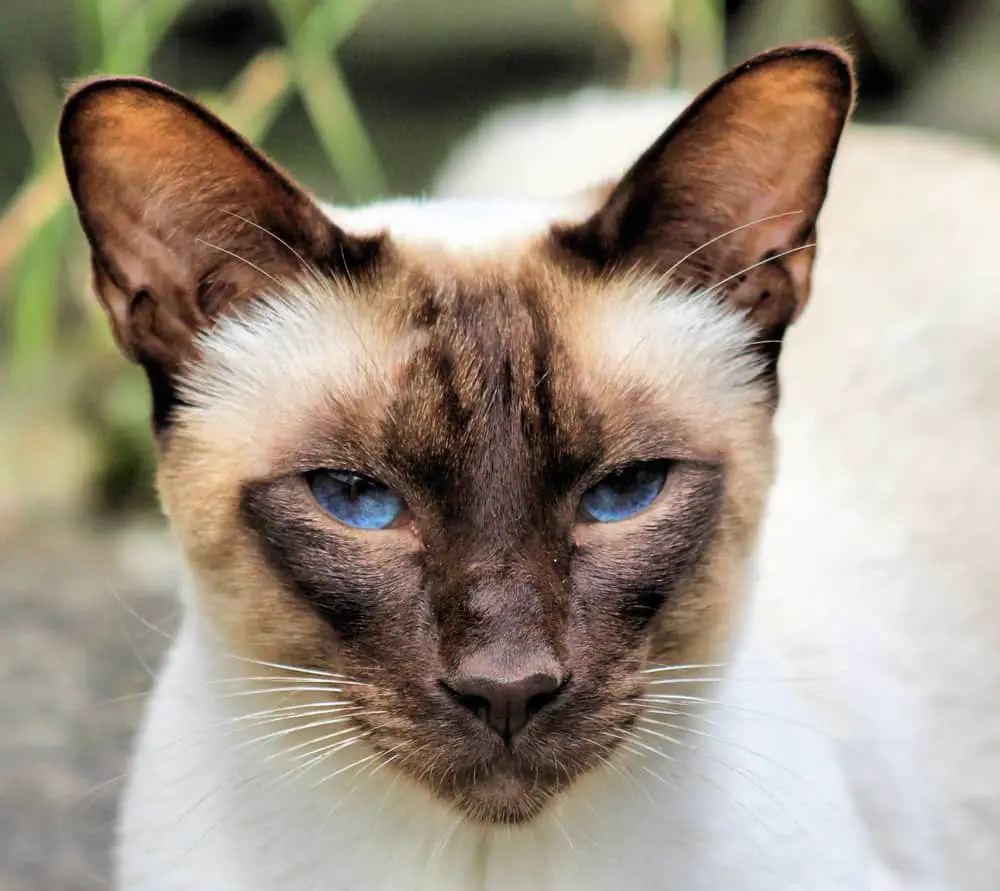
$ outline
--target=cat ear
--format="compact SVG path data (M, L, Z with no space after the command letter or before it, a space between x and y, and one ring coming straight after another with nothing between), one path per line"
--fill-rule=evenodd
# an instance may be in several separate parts
M826 195L828 177L840 136L853 104L854 80L849 57L830 45L801 45L781 48L756 56L728 73L703 92L627 172L595 215L580 225L555 229L556 242L602 271L645 269L680 285L715 288L732 304L747 309L761 330L778 339L808 298L818 216Z
M163 85L141 78L103 78L84 83L69 96L62 115L59 138L69 185L91 248L96 290L122 353L145 367L154 391L154 410L163 415L172 396L171 382L180 363L192 353L196 335L232 303L277 290L278 285L305 273L304 264L331 275L372 262L381 240L350 237L331 222L308 195L225 124L199 104Z

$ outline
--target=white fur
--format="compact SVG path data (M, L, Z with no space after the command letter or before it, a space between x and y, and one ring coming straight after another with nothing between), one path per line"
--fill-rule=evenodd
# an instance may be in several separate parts
M551 193L542 200L530 196L515 198L494 195L484 202L469 196L452 199L397 199L384 201L361 207L328 207L328 213L347 231L359 235L373 235L389 229L396 241L413 245L443 246L452 251L461 253L496 252L512 244L516 245L544 232L554 219L578 219L588 207L581 197Z

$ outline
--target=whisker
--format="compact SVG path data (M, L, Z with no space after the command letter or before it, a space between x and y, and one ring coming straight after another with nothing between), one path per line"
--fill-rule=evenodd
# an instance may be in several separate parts
M270 668L327 678L339 678L344 676L342 675L318 669L312 669L299 666L295 666L281 663L255 659L230 653L227 653L227 657L235 660Z
M659 773L651 769L648 765L642 764L637 766L646 773L665 785L670 789L675 792L679 790L678 786Z
M267 788L285 780L290 780L295 777L305 775L313 767L323 762L333 755L357 743L366 734L361 734L347 740L343 740L337 743L325 745L315 753L311 752L300 756L296 760L308 759L286 771L274 780L268 783Z
M110 592L117 602L126 612L140 623L148 630L172 643L175 639L175 637L143 616L125 601L114 586L109 587Z
M719 669L727 667L725 663L703 663L699 664L673 665L664 666L660 666L643 669L639 674L652 674L664 672L668 672L688 670L696 670Z
M303 753L300 750L305 749L355 731L357 726L350 726L287 748L283 748L279 751L268 756L263 760L272 760L276 757L286 757L299 750L299 754L294 756L291 760L298 761L313 755L318 751L322 751L324 747L318 749L314 748ZM329 723L334 724L351 719L345 718Z
M358 729L359 725L355 724L351 727L331 734L310 739L290 747L283 748L277 753L279 757L287 756L291 753L335 737L345 732ZM376 715L385 713L381 711L365 711L339 717L328 724L333 725L349 721L353 722ZM291 760L298 760L311 754L307 752L296 756ZM371 730L366 730L366 734L371 734Z
M218 685L225 684L234 684L254 682L295 683L303 686L328 684L333 683L343 684L349 686L369 686L369 685L351 681L348 679L333 677L328 678L300 677L284 675L274 675L268 676L261 675L257 676L235 676L214 679L210 683Z
M663 758L674 763L677 759L667 753L646 744L641 741L633 734L624 731L620 731L623 735L619 738L626 739L632 744L642 749L647 752Z
M772 783L762 781L751 769L731 763L724 758L709 751L692 746L684 746L698 752L702 756L724 768L747 782L773 804L778 812L792 821L796 828L808 835L809 831L788 805L809 806L801 800L794 800L788 790L783 790L784 800L778 797ZM766 762L780 769L799 785L813 791L803 779L785 766L752 750L729 741L723 738L707 734L699 734L718 742L729 744L742 751L761 758ZM754 814L759 823L770 835L774 836L774 830L756 811L749 808L721 786L702 774L698 774L702 780L714 786L748 813ZM640 731L659 736L663 735L646 727L639 727ZM829 818L821 816L825 823Z
M314 784L314 788L321 785L351 769L366 763L378 757L378 753L373 753L360 759L325 776ZM368 735L367 733L351 739L352 743L353 742L363 738Z
M340 693L344 690L340 687L320 686L286 686L237 691L230 691L217 695L221 699L228 699L279 693Z
M194 241L233 258L253 269L270 280L280 288L286 287L278 279L249 260L227 249L209 242L199 237Z
M311 275L317 281L321 280L319 273L313 265L309 263L286 241L270 230L254 221L234 212L223 208L221 212L257 229L270 237L289 251L299 262L305 271Z
M769 256L748 266L716 283L709 288L706 293L712 294L728 283L739 278L754 269L794 253L811 248L816 247L816 242L810 242Z
M341 716L333 719L311 722L275 731L239 743L230 750L234 752L247 747L285 736L290 734L343 722L351 719L351 716ZM289 750L281 749L282 753Z
M222 730L234 733L251 728L267 726L271 724L322 716L344 718L366 713L362 706L354 709L322 709L310 711L290 713L269 717L262 717L241 726L236 726L241 718L235 718L223 725Z
M637 730L651 734L667 742L683 748L694 749L694 746L668 734L653 730L647 727L638 727ZM664 726L679 729L686 729L679 725L665 724L662 722L651 721L640 716L640 720L647 720L648 723L654 723L660 726Z
M707 705L757 717L779 721L826 736L822 730L783 715L777 715L752 708L720 700L684 694L662 693L648 694L638 698L638 702L653 704L693 703L699 705Z
M664 273L664 278L668 279L689 259L710 246L725 238L757 225L774 220L801 214L805 211L799 210L766 216L733 228L714 237L703 243L682 257Z
M777 769L798 784L813 792L817 792L804 778L797 774L786 765L753 749L728 739L723 736L668 722L653 721L642 715L639 720L670 729L684 731L703 738L720 743L759 759L766 764ZM720 759L719 761L735 771L736 767ZM643 732L655 732L646 727L640 728Z
M277 714L295 713L302 709L325 709L333 713L347 708L359 707L354 703L335 700L299 703L271 708L232 717L223 722L223 725L251 720L260 717L266 717Z
M433 850L429 859L429 865L432 869L436 867L443 857L446 847L453 837L455 832L462 821L462 815L459 813L451 823L448 829Z
M691 684L696 683L719 683L727 679L720 677L693 677L691 678L663 678L647 681L646 684L650 687L664 685Z
M397 750L401 748L401 744L397 744L389 749L382 753L383 759L374 769L370 771L369 776L373 777L381 771L386 766L398 758L402 753Z
M706 724L717 725L718 722L699 712L682 710L655 708L648 705L644 705L644 715L656 715L666 717L677 717L692 720L696 720Z

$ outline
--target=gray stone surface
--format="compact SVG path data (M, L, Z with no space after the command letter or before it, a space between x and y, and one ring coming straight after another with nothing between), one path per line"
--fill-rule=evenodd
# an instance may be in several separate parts
M87 891L109 888L109 858L116 803L132 737L152 671L169 641L145 623L172 631L176 609L172 593L178 565L163 529L146 524L105 532L87 529L35 530L0 540L0 891Z

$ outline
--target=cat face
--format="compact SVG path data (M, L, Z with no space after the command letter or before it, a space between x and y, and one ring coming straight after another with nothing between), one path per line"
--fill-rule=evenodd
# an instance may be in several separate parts
M391 767L475 820L525 822L587 771L602 769L643 707L648 666L715 662L729 637L770 478L778 344L807 297L816 223L832 158L853 97L850 69L842 54L825 47L795 47L757 57L715 83L606 196L586 195L558 205L396 203L327 215L285 176L205 110L163 86L136 79L103 79L80 87L68 100L60 135L70 184L93 250L96 287L123 352L144 367L152 388L162 499L190 565L198 605L228 655L337 676L364 744L392 758Z

